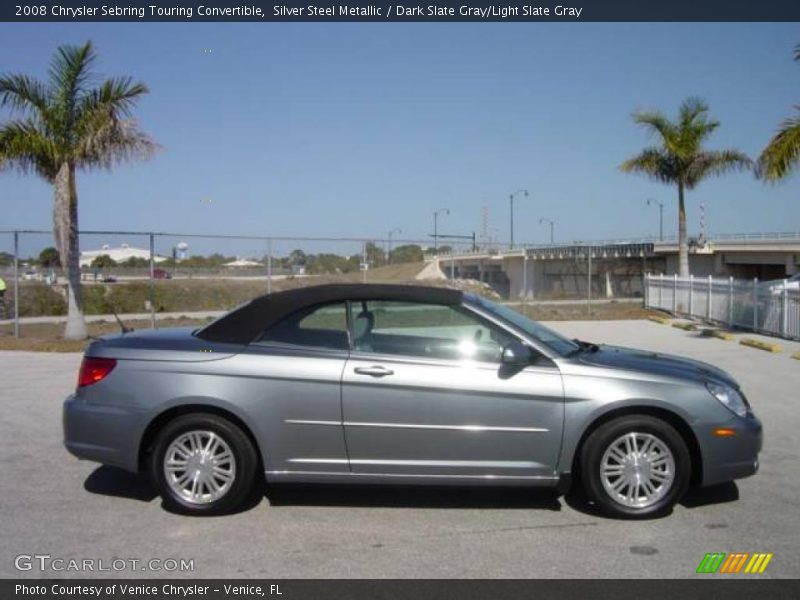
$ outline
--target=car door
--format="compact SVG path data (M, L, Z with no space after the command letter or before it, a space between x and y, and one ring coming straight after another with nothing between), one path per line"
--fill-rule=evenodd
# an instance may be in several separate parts
M235 358L241 379L247 380L251 393L246 395L253 399L248 411L259 424L267 461L266 470L269 474L287 477L297 473L347 473L349 469L342 427L341 398L341 378L349 350L346 303L341 302L312 307L292 314L266 331L241 354Z
M351 353L345 367L342 384L343 420L352 473L456 477L473 478L477 477L553 479L561 440L563 417L563 386L558 368L549 360L523 367L510 367L499 362L503 346L516 338L506 330L463 307L403 302L367 301L350 303Z

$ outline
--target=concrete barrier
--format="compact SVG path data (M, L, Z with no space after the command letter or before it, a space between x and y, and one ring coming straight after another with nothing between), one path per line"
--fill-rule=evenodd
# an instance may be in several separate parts
M740 340L740 344L746 346L755 348L770 352L777 353L782 352L782 348L780 345L751 338L745 338Z
M669 319L665 317L655 316L649 316L647 319L650 321L664 325L668 325L670 321Z
M707 329L702 330L701 335L704 337L711 337L727 341L731 341L735 339L734 334L723 330L715 329Z

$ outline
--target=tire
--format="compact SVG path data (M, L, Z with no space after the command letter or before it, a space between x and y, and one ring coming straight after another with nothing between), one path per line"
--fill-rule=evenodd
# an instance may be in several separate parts
M583 487L588 498L604 513L610 516L631 519L657 517L668 513L688 489L691 477L691 460L688 448L681 435L668 423L660 419L644 415L631 415L618 418L601 425L586 440L580 453L580 468Z
M160 430L156 438L149 466L150 474L167 508L179 513L201 515L224 514L239 508L250 495L257 480L258 456L252 441L239 427L223 417L210 414L194 413L180 416L169 422Z

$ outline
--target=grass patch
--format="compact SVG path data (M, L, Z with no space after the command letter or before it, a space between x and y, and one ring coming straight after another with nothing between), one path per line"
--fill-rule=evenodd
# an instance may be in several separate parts
M531 304L523 306L517 305L513 306L516 310L537 321L568 321L605 320L638 320L647 319L652 316L659 316L659 312L646 309L641 305L634 303L616 303L612 302L592 305L590 314L585 303L549 305L541 305Z

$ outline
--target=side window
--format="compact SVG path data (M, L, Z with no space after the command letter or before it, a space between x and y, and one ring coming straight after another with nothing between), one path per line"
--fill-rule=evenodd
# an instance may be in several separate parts
M513 339L511 335L474 315L461 307L418 303L378 301L359 301L351 303L351 316L354 350L361 352L459 360L473 360L485 362L500 362L502 348Z
M267 330L255 343L264 344L277 344L302 347L347 350L348 346L346 307L346 303L336 303L309 308L290 315Z

